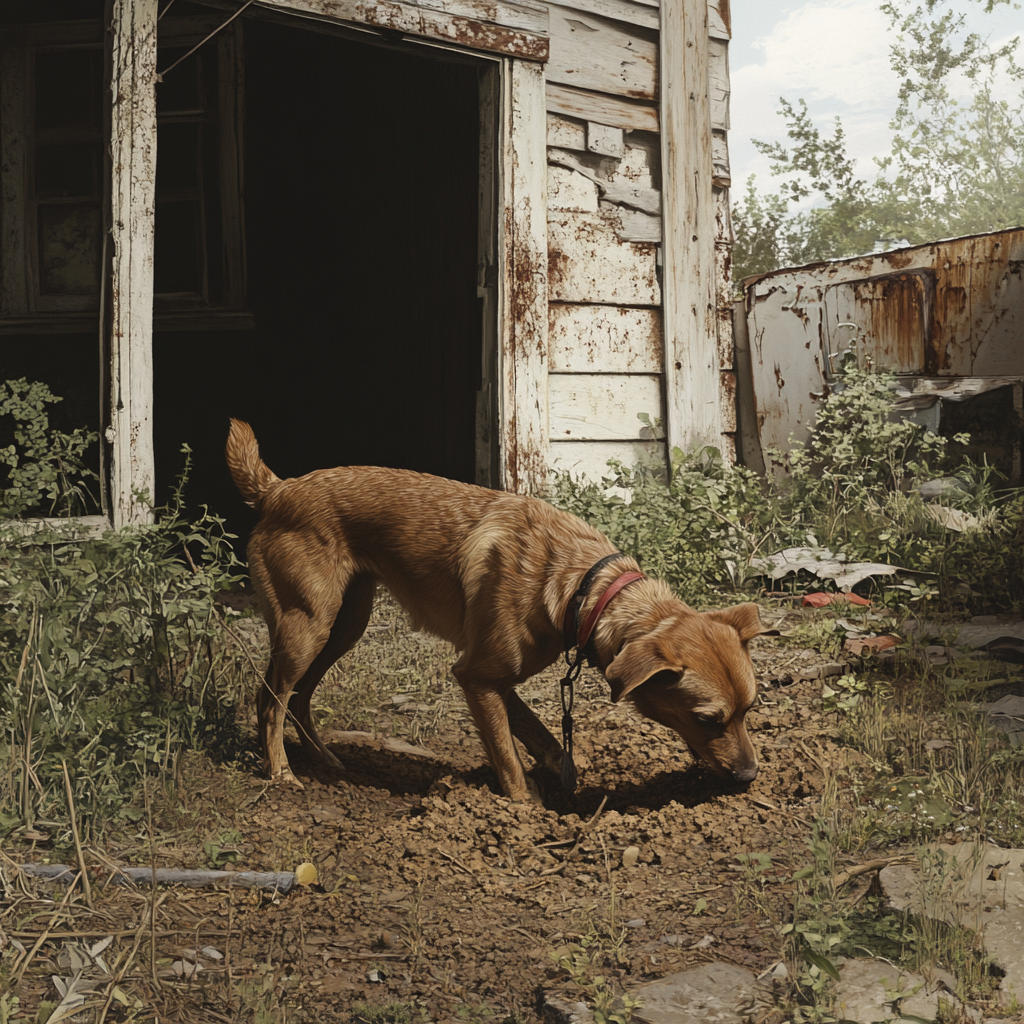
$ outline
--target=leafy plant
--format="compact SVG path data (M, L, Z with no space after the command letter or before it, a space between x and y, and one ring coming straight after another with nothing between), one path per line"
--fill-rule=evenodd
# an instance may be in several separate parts
M182 501L182 479L166 505L155 510L155 522L89 537L69 525L27 539L15 524L0 524L0 801L8 810L0 824L6 830L41 819L67 821L63 762L67 762L76 807L85 834L106 817L139 817L130 800L145 773L173 776L178 753L185 748L236 751L241 747L234 720L246 654L227 634L214 595L241 579L223 521L205 510L190 516ZM26 485L18 483L11 499L3 492L4 508L24 507ZM53 452L52 436L33 434L39 452ZM23 479L44 479L45 474L32 475L22 461ZM29 388L15 388L16 394L41 394Z
M50 429L47 406L61 401L45 384L21 379L0 382L0 417L9 417L12 423L10 430L13 443L0 449L0 466L8 467L6 484L0 491L0 519L18 517L30 512L64 516L87 513L98 509L98 503L89 485L89 481L98 482L97 474L86 464L87 451L98 441L98 434L80 427L69 434Z

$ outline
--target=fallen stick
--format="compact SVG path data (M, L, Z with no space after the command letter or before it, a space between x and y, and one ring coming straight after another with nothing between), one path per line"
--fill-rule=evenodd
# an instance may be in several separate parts
M912 862L913 858L905 856L897 856L897 857L877 859L856 865L833 876L832 883L834 887L838 888L857 876L874 871L878 871L892 864Z
M284 894L290 891L297 881L293 872L263 872L177 869L141 867L122 867L105 877L111 884L139 884L180 885L192 888L201 888L221 885L271 889ZM79 873L64 865L23 864L19 868L28 875L47 880L70 883ZM94 872L98 880L100 873Z

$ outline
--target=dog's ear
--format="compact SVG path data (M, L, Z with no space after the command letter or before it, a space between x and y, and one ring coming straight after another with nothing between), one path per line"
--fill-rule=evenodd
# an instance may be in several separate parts
M733 628L739 636L741 642L745 645L753 638L760 635L779 635L779 630L766 628L762 623L758 606L753 603L745 603L727 609L711 611L704 613L708 618Z
M659 654L656 643L649 637L644 637L625 645L605 671L605 676L611 687L611 700L617 704L622 698L655 675L664 672L669 672L678 677L683 671L683 666L671 664Z

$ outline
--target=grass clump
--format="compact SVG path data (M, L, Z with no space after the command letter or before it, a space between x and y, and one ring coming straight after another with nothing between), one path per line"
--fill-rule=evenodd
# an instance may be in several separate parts
M237 749L241 743L234 726L244 654L225 634L215 594L241 579L223 521L204 510L191 515L183 504L180 483L167 504L154 510L154 522L90 536L72 522L29 535L15 516L36 507L56 489L52 508L68 514L82 509L85 435L74 443L46 426L46 389L20 381L6 384L4 410L16 417L15 436L30 439L19 451L5 490L0 493L0 740L0 836L33 825L54 826L67 841L68 800L63 779L66 762L80 824L87 837L109 819L140 817L137 794L141 778L154 773L173 779L180 751L187 749Z

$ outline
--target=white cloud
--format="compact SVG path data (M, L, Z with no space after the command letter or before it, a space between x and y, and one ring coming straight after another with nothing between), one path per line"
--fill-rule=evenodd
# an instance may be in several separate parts
M751 40L745 53L753 52L764 59L743 63L734 60L732 72L732 130L730 134L734 179L740 185L751 172L757 174L763 188L770 177L769 160L756 152L749 139L785 140L785 125L777 113L780 95L790 100L805 99L818 126L828 132L836 115L841 116L848 140L848 151L858 158L858 170L867 177L873 174L872 156L889 152L889 121L894 111L898 82L889 65L887 20L878 9L877 0L812 0L792 10L764 36ZM734 5L734 26L739 17Z

